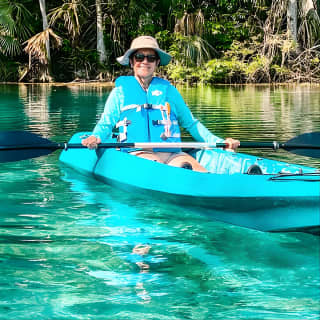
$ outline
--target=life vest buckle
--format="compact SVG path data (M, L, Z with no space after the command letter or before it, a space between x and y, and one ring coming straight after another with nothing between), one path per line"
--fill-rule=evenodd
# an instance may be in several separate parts
M123 132L120 132L118 136L119 141L121 142L126 140L127 138L127 128L131 123L132 122L125 117L124 119L120 121L116 124L116 128L123 127Z
M162 140L166 140L171 136L166 136L168 135L164 132L162 133L161 133L160 137Z
M146 103L141 106L145 109L152 109L153 107L153 105L148 103Z
M161 120L152 120L152 123L155 127L157 125L161 125L162 124Z

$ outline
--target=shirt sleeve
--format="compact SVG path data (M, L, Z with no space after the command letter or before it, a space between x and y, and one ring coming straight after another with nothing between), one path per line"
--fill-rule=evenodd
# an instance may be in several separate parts
M102 114L100 119L93 130L92 135L99 137L102 141L106 141L110 138L113 129L117 122L119 121L120 117L121 94L121 92L117 86L111 92L107 99L104 110Z
M214 135L197 119L193 116L190 110L186 104L178 90L174 86L170 86L168 95L170 99L169 103L175 106L179 125L186 129L192 136L196 141L201 142L205 142L213 144L219 142L223 142L224 140Z

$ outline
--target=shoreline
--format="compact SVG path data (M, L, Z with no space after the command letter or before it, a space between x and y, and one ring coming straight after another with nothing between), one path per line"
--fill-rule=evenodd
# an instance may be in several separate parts
M110 82L96 81L75 81L73 82L52 82L48 83L38 82L0 82L1 85L36 85L55 86L82 86L80 85L87 86L95 86L108 87L112 87L114 86L114 82L108 81Z
M177 82L171 82L176 86L224 86L236 87L247 86L291 86L289 87L296 86L302 86L319 87L320 83L314 82L300 82L302 83L297 82L261 83L230 83L226 84L222 83L210 83L212 84L204 83L195 83L189 84L191 83ZM105 87L114 87L115 82L109 81L73 81L71 82L52 82L48 83L38 82L0 82L0 85L34 85L55 86L82 86Z

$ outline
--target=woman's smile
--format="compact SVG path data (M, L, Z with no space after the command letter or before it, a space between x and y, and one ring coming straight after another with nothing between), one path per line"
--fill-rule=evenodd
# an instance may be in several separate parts
M144 55L143 61L137 61L137 60L134 55L132 60L133 66L134 75L139 79L139 83L141 81L146 85L148 85L151 81L154 73L158 65L158 60L151 62L148 61L147 56L153 55L152 56L156 55L156 52L152 49L140 49L134 54L138 54Z

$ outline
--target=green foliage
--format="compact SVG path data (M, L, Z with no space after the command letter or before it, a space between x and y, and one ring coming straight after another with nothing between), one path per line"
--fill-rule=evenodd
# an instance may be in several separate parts
M206 27L210 36L208 36L211 44L215 49L219 51L227 50L232 46L233 41L247 39L249 36L249 29L245 26L239 26L237 21L220 20L222 21L211 21L206 23Z
M232 60L216 59L210 60L205 66L205 71L203 81L211 83L236 83L243 82L245 70L245 64L235 58L231 59Z
M24 4L25 1L17 1L1 0L0 5L0 52L5 55L11 56L15 56L21 53L21 44L31 33L32 28L31 21L32 16L30 12Z
M270 68L270 71L273 77L273 81L276 82L281 82L285 81L290 78L291 72L287 67L283 66L282 67L276 64L272 64Z
M80 47L72 47L71 41L64 39L62 48L55 58L57 60L59 55L62 63L54 65L54 70L55 76L64 81L72 80L76 78L81 79L85 79L87 80L95 76L97 68L98 55L96 50L90 49L84 49Z
M0 82L15 81L17 81L18 71L18 63L13 61L9 58L0 54Z
M173 57L175 62L179 64L184 65L188 67L196 66L198 67L202 65L210 58L213 47L205 40L199 36L195 35L185 36L177 32L174 36L173 42L170 48L169 52Z
M247 65L245 71L247 79L247 82L258 83L265 83L272 82L272 70L271 65L272 61L267 57L263 55L258 54L254 56L253 56L251 60ZM277 70L276 65L274 65L273 72L278 70L282 70L279 67ZM285 69L283 68L282 68L283 71Z
M313 79L319 76L318 58L320 54L319 41L320 20L317 11L313 9L305 16L298 19L299 35L296 43L290 42L286 35L287 30L286 17L280 14L286 14L286 1L266 0L137 0L101 1L107 62L102 67L98 62L96 33L97 23L96 0L46 0L46 8L53 31L65 40L60 51L51 51L51 57L55 79L59 81L73 80L74 78L93 79L101 72L114 76L126 71L116 62L116 57L120 56L128 47L133 38L139 35L148 34L156 37L161 48L173 55L172 63L167 67L161 68L160 72L175 81L202 82L214 83L284 81L294 77L294 72L305 73L300 79L306 79L311 70ZM23 44L34 35L42 31L42 20L38 1L26 0L0 0L0 48L1 78L18 78L18 65L28 65L28 57L23 50ZM4 55L15 56L16 64L4 59ZM279 2L284 10L279 10ZM307 52L300 53L305 49L311 50Z

